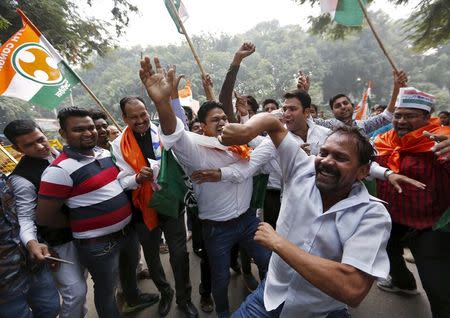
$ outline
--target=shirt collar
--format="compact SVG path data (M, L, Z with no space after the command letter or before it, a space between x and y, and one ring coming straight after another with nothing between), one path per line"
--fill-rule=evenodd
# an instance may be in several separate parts
M95 159L105 151L103 148L96 146L93 148L94 154L94 156L87 156L80 153L72 149L67 145L66 144L63 148L63 150L67 155L70 158L75 160L80 161L88 159L95 158Z

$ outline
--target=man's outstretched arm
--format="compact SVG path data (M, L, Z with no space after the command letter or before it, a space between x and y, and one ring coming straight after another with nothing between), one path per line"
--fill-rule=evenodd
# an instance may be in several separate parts
M223 133L221 136L221 142L226 145L236 145L246 144L260 134L266 131L268 133L276 147L280 145L287 133L286 129L275 115L267 113L262 113L254 116L247 122L244 124L231 124L224 126Z
M165 135L170 135L175 131L177 123L176 117L171 106L171 95L175 74L173 67L170 67L167 71L162 68L158 57L154 57L154 69L151 63L149 57L145 57L141 62L141 68L139 72L139 75L143 84L146 89L149 96L153 101L156 107L159 116L161 129Z

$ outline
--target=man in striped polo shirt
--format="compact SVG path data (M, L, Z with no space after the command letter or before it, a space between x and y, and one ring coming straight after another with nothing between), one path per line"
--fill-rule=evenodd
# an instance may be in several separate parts
M76 242L76 246L81 264L87 268L91 275L94 282L94 290L95 304L99 317L115 318L120 316L114 296L117 282L120 250L127 243L128 235L128 224L131 218L130 202L116 178L119 172L113 162L109 151L96 147L98 135L93 121L88 111L77 107L71 107L59 111L58 118L61 126L60 133L67 143L63 151L43 173L41 181L36 217L39 224L53 227L57 227L70 225ZM140 302L141 298L137 289L135 275L131 273L132 280L124 277L122 283L125 294L136 294L136 302ZM59 211L64 203L69 207L69 216L65 215ZM154 304L158 299L157 295L149 295Z

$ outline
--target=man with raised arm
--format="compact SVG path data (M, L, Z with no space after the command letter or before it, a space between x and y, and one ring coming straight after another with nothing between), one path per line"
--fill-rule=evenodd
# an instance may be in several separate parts
M395 100L392 96L397 96L399 89L405 86L408 80L405 71L393 72L394 81L393 91L388 107L381 114L371 117L366 120L353 120L354 106L345 94L338 94L332 97L328 103L335 118L328 119L314 118L314 122L319 125L332 129L336 127L344 125L351 126L355 126L359 128L367 135L376 130L391 123L392 119L392 115L395 105ZM298 79L297 88L307 91L309 90L310 83L308 77L302 74Z
M239 184L233 184L222 182L203 184L194 184L194 188L198 201L199 217L202 221L203 236L211 267L212 279L212 290L218 317L229 317L228 292L230 253L232 246L239 243L255 261L261 272L266 273L270 252L257 244L253 239L258 223L254 209L250 208L250 201L252 189L252 179ZM227 119L221 104L213 101L205 102L198 111L198 116L204 132L202 136L185 131L182 121L176 118L170 104L170 95L173 83L174 71L171 67L166 74L161 67L159 59L155 57L155 70L152 66L147 56L141 63L140 77L150 97L155 103L160 119L160 129L161 139L166 149L172 149L189 176L194 170L205 169L216 169L235 162L247 160L248 153L246 147L233 147L229 149L220 145L216 137L221 133Z
M231 124L225 127L221 139L224 144L244 144L262 132L267 131L277 149L283 177L284 192L276 233L268 223L260 223L254 240L273 251L266 280L244 302L233 317L348 317L347 306L358 306L367 294L375 278L387 276L389 269L386 247L390 229L390 216L377 198L371 197L361 181L369 172L369 165L375 154L370 142L354 127L340 127L328 137L316 157L307 155L301 148L297 139L271 114L260 114L253 117L245 125Z
M223 105L223 109L228 118L229 122L238 122L234 114L233 106L232 102L233 92L237 76L242 60L255 52L255 45L250 42L244 42L238 49L235 54L228 70L219 95L219 100Z

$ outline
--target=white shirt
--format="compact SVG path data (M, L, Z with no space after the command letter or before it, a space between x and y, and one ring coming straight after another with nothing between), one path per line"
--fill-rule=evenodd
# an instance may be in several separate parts
M389 272L389 260L385 249L390 234L391 224L390 216L381 201L369 195L364 185L360 182L355 182L348 197L332 206L328 211L324 211L319 190L315 184L315 173L314 156L308 156L300 149L298 141L291 134L287 134L278 149L283 177L284 190L280 213L277 223L277 232L285 238L310 254L350 265L372 276L385 278ZM281 317L326 317L330 311L342 309L345 305L322 292L307 281L273 252L270 260L264 294L264 303L267 311L275 309L284 302Z
M208 182L200 184L192 184L197 198L200 219L205 219L217 221L226 221L237 217L246 211L250 205L252 190L252 179L250 178L238 184L223 181L219 182ZM248 162L240 157L236 154L226 150L215 149L201 145L195 142L194 134L184 130L184 126L181 120L177 118L177 124L176 129L172 135L164 135L160 129L160 137L165 149L172 149L175 153L181 165L189 176L196 170L211 169L217 169L238 162Z

